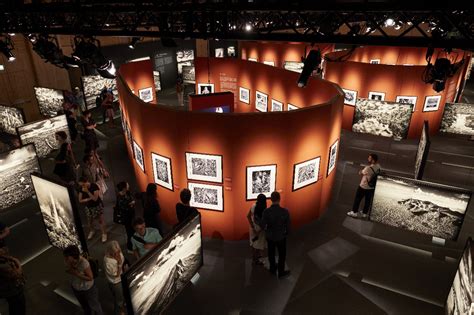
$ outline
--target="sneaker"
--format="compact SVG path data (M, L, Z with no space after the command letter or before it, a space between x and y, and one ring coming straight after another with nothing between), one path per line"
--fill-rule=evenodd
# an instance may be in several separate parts
M368 218L368 214L362 213L361 216L363 219L367 219Z
M88 235L87 238L87 240L91 240L95 234L95 231L93 230L91 230Z
M347 215L354 218L358 218L358 213L352 211L348 211L350 212L347 212Z
M287 271L283 271L282 273L279 273L278 278L280 279L286 277L290 275L290 270L285 270Z
M102 238L101 239L102 243L105 243L107 240L107 234L102 234Z

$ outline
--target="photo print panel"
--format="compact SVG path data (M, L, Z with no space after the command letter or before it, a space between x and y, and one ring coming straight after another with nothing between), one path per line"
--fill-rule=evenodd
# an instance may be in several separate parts
M61 250L63 250L69 246L74 245L78 247L81 252L87 251L87 247L83 232L79 214L77 209L73 201L75 197L74 193L72 189L44 177L36 173L31 175L31 178L46 230L51 245Z
M474 104L460 103L446 103L444 110L443 116L441 121L440 132L473 136L474 136Z
M413 113L416 109L417 96L397 96L396 99L396 103L405 104L412 104L413 106Z
M294 165L293 176L293 186L292 190L295 191L309 185L316 183L318 180L320 165L320 161L321 161L320 157L316 157L318 158L311 159Z
M193 66L183 66L182 69L183 82L186 83L191 84L195 84L195 67Z
M139 94L139 98L145 102L149 102L153 101L153 92L152 87L148 87L148 88L138 90Z
M143 151L141 147L133 140L132 139L133 144L133 148L134 156L135 160L140 168L141 168L143 172L145 172L144 161Z
M370 99L357 99L352 129L353 132L357 132L370 134L387 137L392 137L397 140L406 138L411 120L412 110L413 105L409 104L401 104L393 102L369 100Z
M239 99L242 103L243 102L247 104L250 104L250 90L242 87L239 87Z
M206 84L199 83L198 86L198 94L207 94L214 93L214 84L210 83L204 83Z
M47 156L52 151L59 149L59 146L54 134L59 131L64 131L68 136L68 141L70 140L69 129L67 124L66 115L62 115L52 118L38 121L21 126L17 128L18 134L23 145L34 143L38 157L42 158Z
M197 208L224 212L223 195L223 187L221 186L189 182L188 187L191 192L191 198L190 205Z
M0 153L0 210L8 208L32 196L34 192L31 180L30 174L34 172L41 172L40 166L35 149L34 144L30 144L10 151Z
M429 126L428 121L425 120L424 123L423 128L418 147L417 152L415 159L415 179L421 180L423 175L424 170L429 151L430 144L429 133Z
M271 111L274 112L279 111L283 111L283 103L276 100L272 99L271 107Z
M283 64L283 68L289 71L298 72L296 73L301 73L303 69L304 65L305 64L301 62L289 61L285 61Z
M9 106L0 105L0 132L4 132L12 135L16 135L16 128L22 126L25 122L23 111L21 109Z
M263 64L271 66L275 66L275 65L274 61L263 61Z
M256 95L255 106L256 110L260 111L261 112L267 112L268 104L268 95L265 94L258 91L256 91Z
M99 75L91 75L87 76L82 76L81 78L83 85L84 93L84 97L87 109L91 109L96 107L96 98L100 95L101 91L105 88L111 91L114 97L114 101L118 100L118 92L116 87L116 83L115 79L110 79L104 78Z
M276 176L277 164L272 164L274 165L248 166L247 165L246 172L246 192L247 190L246 197L247 200L255 200L260 193L264 194L269 199L271 194L276 188Z
M215 51L215 57L218 58L223 58L224 56L224 48L216 48Z
M441 97L440 95L435 95L437 96L426 96L423 108L423 112L426 112L437 111L439 108Z
M385 93L381 92L369 92L368 97L368 99L373 100L380 101L384 101L385 99Z
M330 146L329 150L328 165L326 177L330 175L330 174L334 169L336 165L337 159L338 147L339 143L339 139L335 141L335 143Z
M157 91L161 91L161 79L160 72L158 71L153 71L154 82L155 86L155 90Z
M371 212L369 217L371 221L377 222L398 228L433 236L444 239L456 241L460 231L471 196L471 192L460 188L395 176L379 175L375 189Z
M172 191L174 190L173 185L172 174L171 159L169 158L152 152L151 156L152 158L152 163L155 183L159 185Z
M191 180L204 181L211 182L222 183L223 176L222 157L221 155L201 154L202 153L185 152L186 160L187 179Z
M341 88L343 90L344 94L344 104L347 105L355 106L356 105L357 97L357 91Z
M445 314L450 315L457 315L472 314L474 307L473 302L473 294L474 290L473 285L474 281L473 274L473 259L474 249L472 239L468 238L462 255L459 262L457 271L447 298L445 306Z
M295 110L299 109L300 108L296 106L288 103L287 106L288 111Z
M153 249L129 268L122 276L122 286L127 307L128 314L140 315L163 314L166 308L187 285L203 264L202 237L200 215L196 215L179 225Z
M234 46L231 46L227 47L227 53L228 57L235 57L236 55L236 51Z
M62 90L49 88L39 87L34 87L35 94L38 104L39 110L42 115L46 117L56 117L59 110L63 110L64 96Z

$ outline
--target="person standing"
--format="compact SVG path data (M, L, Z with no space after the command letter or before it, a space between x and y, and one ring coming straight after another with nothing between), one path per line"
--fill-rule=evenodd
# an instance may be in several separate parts
M98 221L102 233L102 237L101 239L104 244L107 240L107 236L103 214L103 203L100 196L100 190L97 184L89 182L89 180L83 175L79 180L80 189L79 196L79 201L81 204L85 204L86 215L87 217L90 229L89 233L87 237L88 240L92 239L95 233L94 226L94 221Z
M55 174L64 182L69 184L73 184L76 180L75 171L76 163L72 149L70 143L67 142L67 133L64 131L58 131L55 135L56 140L59 145L59 152L55 158L55 166L53 172Z
M370 164L358 172L361 177L361 181L357 189L353 205L352 210L347 213L347 215L352 217L357 218L359 214L359 207L361 202L363 198L365 198L363 210L361 214L362 218L367 218L369 210L371 206L374 195L375 185L372 180L376 178L380 172L381 168L378 162L378 156L372 153L368 155L368 163Z
M121 281L121 276L124 271L125 263L125 259L120 247L117 241L113 240L108 243L105 252L104 261L105 273L108 283L110 289L114 299L114 315L124 315L125 313L124 301L123 297Z
M161 223L160 216L161 208L158 200L157 191L157 185L154 183L149 183L147 186L146 191L144 195L143 206L143 216L147 226L158 229L161 235L163 235L162 225Z
M265 231L267 242L268 252L268 256L270 267L270 272L275 275L278 268L278 277L281 278L288 276L291 272L289 270L285 270L286 252L286 238L289 232L290 220L289 210L280 206L280 194L275 191L271 193L271 199L272 205L268 208L264 210L262 217L261 224ZM278 250L278 266L275 261L275 260L276 250Z
M249 224L249 228L250 246L252 247L252 251L253 263L257 265L263 265L262 258L266 243L264 230L260 226L262 220L262 216L264 211L267 207L266 196L263 194L258 194L256 203L252 206L247 215L247 217Z
M146 254L150 250L156 247L162 239L162 237L157 229L149 227L147 227L143 218L138 217L133 220L133 225L135 232L132 238L132 243L134 252L134 256L138 259Z
M83 132L83 137L85 144L85 152L89 152L90 151L94 153L92 154L96 154L98 147L99 149L99 144L97 136L95 132L96 124L92 117L91 118L91 113L89 110L85 110L83 114L82 119L82 123L84 131Z
M13 257L6 254L0 254L0 298L5 298L8 303L10 315L26 315L26 309L24 291L25 278L22 269L20 261Z
M178 77L176 83L176 90L178 98L178 105L180 106L184 106L184 84L183 80L182 75L178 75Z
M71 142L73 143L76 141L78 133L76 125L77 125L76 115L74 112L70 111L65 111L68 127L71 138Z
M72 275L71 284L73 292L80 304L86 315L102 315L103 313L99 298L98 290L94 280L93 274L88 260L81 256L78 247L74 245L72 245L63 250L63 254L66 266L66 272Z
M180 192L180 198L181 202L176 204L176 213L178 221L178 223L180 223L184 221L189 217L191 217L198 213L198 211L195 207L191 207L190 204L191 196L191 192L189 189L185 188Z
M80 91L79 87L75 87L73 91L74 102L78 107L80 110L80 112L82 112L86 110L85 105L84 97L82 92Z
M109 92L107 92L104 97L101 106L102 106L105 113L106 118L108 118L109 124L110 126L114 126L114 120L113 101L113 94Z
M124 226L126 231L127 237L127 249L132 252L133 250L131 239L133 235L134 231L132 224L135 217L135 201L133 196L129 189L129 184L123 181L117 184L116 210L120 215Z

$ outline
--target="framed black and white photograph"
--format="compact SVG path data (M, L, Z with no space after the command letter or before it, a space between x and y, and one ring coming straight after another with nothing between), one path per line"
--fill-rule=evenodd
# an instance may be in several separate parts
M242 103L243 102L247 104L250 104L250 90L242 87L239 87L239 99Z
M262 62L266 65L272 66L276 66L275 65L274 61L264 61Z
M146 87L148 88L140 89L138 90L139 94L139 98L145 102L149 102L153 101L153 92L152 87Z
M154 82L155 86L155 90L157 91L161 91L161 79L160 72L158 71L153 71Z
M342 88L342 89L344 93L344 104L347 105L355 106L356 105L357 97L357 91L355 91L347 89Z
M144 159L143 151L141 147L133 140L133 148L134 156L135 160L142 171L145 172Z
M31 179L39 206L43 221L45 226L49 241L51 245L61 250L63 250L69 246L74 245L78 247L81 252L87 251L87 244L85 240L79 213L75 203L75 195L72 187L68 187L58 183L55 181L42 176L37 173L31 174Z
M336 165L337 160L338 148L339 143L339 139L338 139L331 145L329 149L328 160L328 166L327 170L326 177L330 175L330 174L334 169Z
M154 178L154 182L159 185L172 191L174 191L172 175L171 159L169 158L152 152L151 154L153 170Z
M423 176L424 170L426 163L428 157L430 144L429 131L429 123L425 119L422 132L418 146L417 153L415 159L415 179L421 180Z
M289 103L287 105L287 110L289 111L298 109L300 108L296 106Z
M62 90L42 87L34 87L35 94L38 104L39 110L42 115L46 117L53 117L57 116L58 111L63 110L64 95Z
M236 55L236 51L234 46L231 46L227 47L227 56L230 57L235 57Z
M4 132L12 135L16 135L16 128L22 126L25 122L24 114L22 109L10 106L0 105L0 132Z
M397 96L396 99L395 103L406 104L412 104L413 106L413 113L416 109L417 96Z
M279 111L283 111L283 103L276 100L272 99L271 107L271 111L274 112Z
M195 67L193 66L183 66L182 69L183 82L186 83L191 84L195 84Z
M52 151L59 149L58 143L55 137L55 133L59 131L64 131L68 136L68 140L70 140L69 131L65 114L64 115L54 117L34 122L23 125L17 128L18 135L23 145L31 143L35 144L38 157L42 158L47 156Z
M188 188L191 192L191 198L190 205L197 208L224 212L223 195L223 186L205 184L199 183L194 183L188 182Z
M206 181L211 182L222 183L223 179L223 173L222 156L220 155L205 154L189 152L185 152L186 159L186 163L187 177L189 180Z
M264 194L268 198L270 198L271 193L276 190L276 173L277 167L276 163L271 165L247 166L246 171L246 200L255 200L259 194Z
M41 172L40 166L33 143L25 146L5 152L0 153L0 210L8 208L30 197L34 192L31 180L30 174L34 172Z
M261 112L267 112L268 110L268 95L265 94L258 91L256 91L256 95L255 106L256 110L260 111Z
M372 59L368 62L371 64L380 64L380 59Z
M214 84L210 83L199 83L198 86L198 94L207 94L214 93Z
M440 108L439 107L441 99L441 95L437 95L433 96L426 96L423 108L423 112L427 112L436 111Z
M257 62L258 62L258 59L256 58L248 58L248 61Z
M224 48L216 48L215 51L215 57L218 58L223 58L224 56Z
M203 264L202 237L200 215L196 215L180 224L160 242L158 246L151 250L128 269L122 276L122 287L129 315L163 314L169 305L187 285Z
M283 68L287 70L299 73L301 73L303 69L304 65L304 63L302 62L289 61L285 61L283 64Z
M294 163L293 176L293 183L292 190L295 191L302 188L315 183L318 181L319 174L320 168L320 164L321 158L317 157L312 159L295 164Z
M370 134L387 137L392 137L397 140L403 139L407 136L412 114L412 109L413 105L409 104L401 104L393 102L371 100L367 99L357 99L352 128L353 132L357 132Z
M471 196L471 192L460 188L395 176L379 175L376 184L371 212L369 217L371 221L382 223L394 227L454 241L456 240L460 231Z
M131 146L132 144L132 136L131 132L130 127L127 121L125 121L125 127L126 125L125 132L126 138L128 141ZM133 148L132 151L133 153Z
M460 103L446 103L444 110L443 116L441 121L440 132L473 136L474 136L474 104Z
M368 99L373 100L380 101L384 101L385 99L385 93L381 92L374 92L370 91L368 95Z
M179 73L181 74L183 70L183 66L194 66L194 50L190 49L180 49L176 51L176 56L178 72ZM166 62L166 56L164 61Z
M83 86L84 93L84 97L87 109L91 109L96 107L96 99L100 94L103 89L107 89L107 90L111 91L114 97L114 101L118 100L118 91L116 87L116 83L115 79L111 79L105 78L99 75L89 75L87 76L82 76L81 78Z

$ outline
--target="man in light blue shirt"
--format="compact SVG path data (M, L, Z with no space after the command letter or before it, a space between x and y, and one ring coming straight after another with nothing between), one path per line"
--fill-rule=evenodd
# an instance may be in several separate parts
M136 232L134 234L131 239L133 248L134 254L137 259L144 256L148 251L156 247L162 239L162 237L157 229L153 228L146 228L145 223L143 218L137 217L133 222L133 227Z

